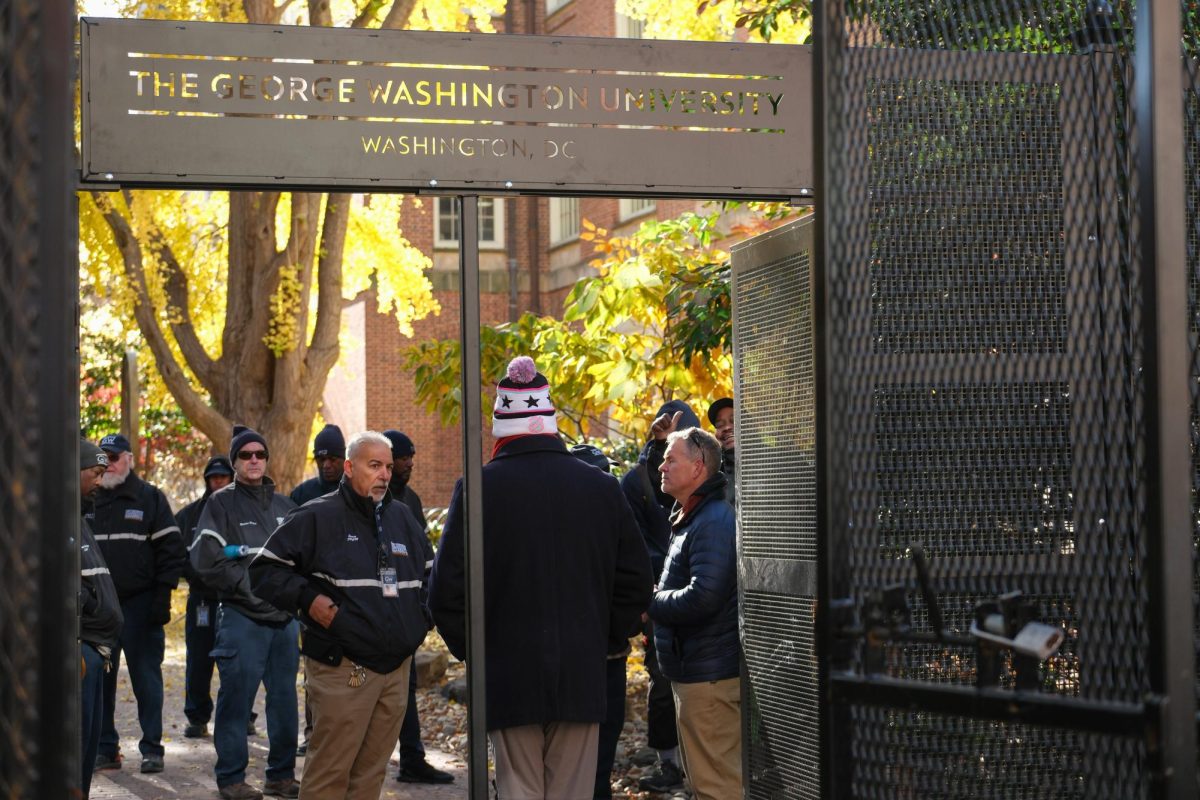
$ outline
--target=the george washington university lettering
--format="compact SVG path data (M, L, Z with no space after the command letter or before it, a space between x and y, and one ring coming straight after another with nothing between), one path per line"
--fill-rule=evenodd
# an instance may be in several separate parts
M810 186L808 50L799 47L429 33L87 19L83 21L84 103L84 178L125 184L322 185L334 182L378 191L379 187L518 190L550 194L584 190L614 194L690 194L777 197L800 196Z

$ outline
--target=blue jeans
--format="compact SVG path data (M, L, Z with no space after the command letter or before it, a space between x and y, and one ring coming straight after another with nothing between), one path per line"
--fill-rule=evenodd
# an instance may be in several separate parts
M215 712L214 743L217 755L215 774L218 788L245 782L248 754L246 731L258 685L266 684L266 715L269 743L266 779L270 782L294 778L298 730L296 679L299 667L299 624L294 620L279 628L257 623L230 606L222 604L219 614L216 641L212 654L217 663L220 680Z
M84 799L88 796L99 745L103 716L104 660L94 646L82 641L80 648L86 671L82 679L80 696L81 700L81 788Z
M140 754L163 756L162 733L163 682L161 669L164 656L165 639L163 626L149 623L149 614L154 592L150 590L121 600L124 623L121 631L119 645L113 652L111 671L105 674L103 692L103 723L98 752L113 759L119 751L119 738L114 719L117 680L122 650L125 654L131 685L138 705L138 717L142 735L139 745Z
M606 718L599 726L596 777L592 800L608 800L612 799L611 784L611 777L618 741L624 725L625 717L626 683L626 657L608 659L606 665Z
M215 662L211 655L215 643L218 603L214 600L202 600L189 592L185 621L185 637L186 653L184 713L190 723L207 724L211 719L214 707L211 695L211 683ZM208 607L208 625L203 627L198 626L197 609L203 603Z
M399 737L400 753L400 765L401 769L424 763L426 756L421 737L420 721L416 703L416 670L414 662L410 671L407 706L400 731Z

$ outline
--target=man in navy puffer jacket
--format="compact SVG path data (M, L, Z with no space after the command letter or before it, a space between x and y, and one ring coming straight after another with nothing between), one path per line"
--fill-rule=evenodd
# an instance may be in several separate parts
M672 515L672 536L662 575L648 612L655 625L655 645L662 672L672 681L684 768L696 800L724 800L742 795L738 614L736 568L736 524L733 510L724 497L726 478L721 471L721 446L715 437L697 427L671 433L661 469L663 491L677 500Z

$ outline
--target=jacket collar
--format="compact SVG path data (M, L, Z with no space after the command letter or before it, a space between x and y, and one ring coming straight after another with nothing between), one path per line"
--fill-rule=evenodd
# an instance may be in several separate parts
M263 480L261 485L252 485L244 483L235 479L234 483L235 491L240 493L254 501L264 508L268 508L275 494L275 486L274 482L271 478L264 476Z
M369 496L365 497L358 494L344 478L339 482L338 491L343 500L353 511L367 519L373 521L375 516L375 504ZM390 489L381 502L381 513L393 499Z
M551 452L567 454L566 446L557 434L535 434L516 437L504 443L492 460L494 460L537 452Z
M700 507L713 498L724 500L724 490L727 483L726 475L719 471L697 488L683 505L676 502L671 514L672 529L676 530L685 525L694 517Z
M101 490L108 492L112 496L120 496L130 498L136 498L140 491L143 482L131 468L131 470L125 480L119 485L110 490Z

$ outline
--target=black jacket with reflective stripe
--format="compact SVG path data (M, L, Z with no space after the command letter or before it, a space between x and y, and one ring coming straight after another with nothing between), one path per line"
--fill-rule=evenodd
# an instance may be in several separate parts
M123 615L115 586L109 569L87 521L83 520L81 524L80 564L81 570L79 637L81 641L97 646L117 647L123 620Z
M203 496L189 504L179 511L176 518L181 534L189 553L196 544L199 537L199 520L208 499L212 493L206 490ZM189 585L189 593L200 599L215 602L218 598L217 592L206 584L196 571L188 557L185 561L183 574Z
M190 553L192 567L207 586L216 591L222 603L231 605L250 619L263 624L282 625L290 621L288 614L258 596L252 591L248 570L249 563L260 550L274 531L296 507L288 497L275 492L274 482L265 477L261 485L253 486L236 481L210 495L198 522L197 540ZM231 558L225 555L226 545L244 545L251 549L248 555Z
M344 479L337 492L314 499L295 511L273 535L249 567L255 593L299 618L306 626L304 635L308 652L310 638L338 644L346 658L379 674L393 671L418 649L431 626L424 605L426 563L432 561L432 550L415 517L405 505L385 494L377 527L374 502L357 495ZM331 597L339 608L328 630L312 620L307 611L320 593ZM384 597L380 577L380 541L384 549L386 564L397 571L398 597Z
M311 500L337 490L339 485L338 480L331 483L325 481L318 475L304 481L296 486L289 495L290 499L298 506L303 505Z
M160 587L170 590L176 586L182 573L186 554L184 544L168 501L161 491L130 472L125 481L113 490L102 489L84 518L90 523L95 538L111 573L118 596L123 599Z

